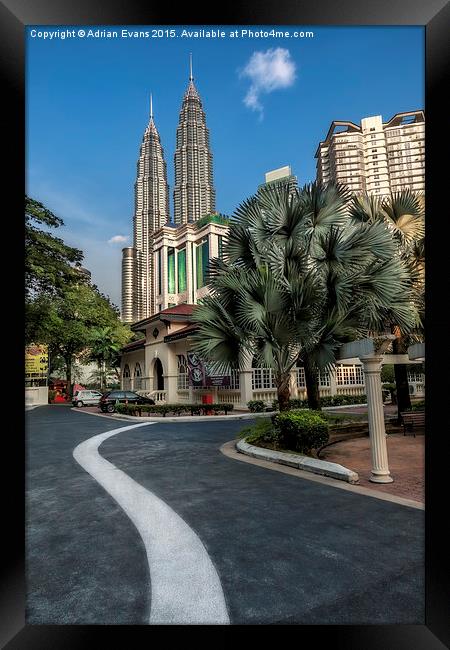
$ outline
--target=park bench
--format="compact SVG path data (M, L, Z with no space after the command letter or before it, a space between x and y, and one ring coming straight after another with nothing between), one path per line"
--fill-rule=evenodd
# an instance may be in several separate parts
M415 432L417 428L423 428L425 425L425 412L421 411L416 412L412 411L410 412L402 412L401 414L404 430L404 436L408 432L412 432L415 438Z

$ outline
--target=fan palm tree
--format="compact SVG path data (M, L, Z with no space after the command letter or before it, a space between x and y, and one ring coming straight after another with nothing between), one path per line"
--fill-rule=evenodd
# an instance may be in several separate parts
M424 246L425 224L425 207L423 195L407 189L400 192L391 194L383 199L366 195L354 198L350 213L355 223L383 223L392 234L397 248L396 252L407 268L410 276L412 297L420 316L420 321L414 331L405 331L396 323L390 323L392 333L396 335L392 348L394 354L405 354L409 345L414 342L423 340L424 308L425 252ZM407 373L409 367L405 364L395 364L394 368L399 420L401 412L411 407Z
M252 356L259 366L273 368L280 409L288 408L290 373L299 360L303 361L308 382L317 385L317 370L331 369L336 360L335 352L342 343L376 332L387 322L393 322L409 332L417 323L417 313L409 294L410 287L408 269L398 254L391 231L380 221L356 223L349 215L350 194L344 187L337 185L320 186L314 183L294 192L283 186L267 187L238 207L231 222L226 251L226 260L211 260L209 274L210 294L194 312L194 318L200 327L195 339L197 351L220 372L243 367ZM308 392L309 406L318 408L318 396Z
M90 339L90 344L88 358L93 361L97 362L98 370L96 375L100 381L100 386L101 390L106 389L106 385L111 371L120 364L120 351L123 346L129 340L129 333L110 326L92 328Z

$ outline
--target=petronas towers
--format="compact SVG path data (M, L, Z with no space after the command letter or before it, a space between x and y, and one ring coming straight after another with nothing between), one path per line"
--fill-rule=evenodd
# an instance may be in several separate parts
M167 168L159 134L155 124L151 99L150 104L150 117L140 148L135 186L135 201L133 225L133 246L122 250L122 321L135 322L154 315L156 302L153 266L153 233L170 221L169 204L169 188L167 180ZM215 211L215 192L213 184L213 167L209 141L209 133L200 97L194 83L191 61L189 84L183 99L176 135L174 205L174 222L176 226L195 221Z

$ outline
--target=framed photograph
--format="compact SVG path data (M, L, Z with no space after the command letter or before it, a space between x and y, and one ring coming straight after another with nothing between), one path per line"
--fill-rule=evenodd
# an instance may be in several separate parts
M437 199L443 195L445 166L436 159L446 121L448 5L442 0L425 3L413 0L363 6L353 0L332 4L252 3L219 12L155 8L139 2L101 4L3 0L0 8L6 117L4 127L9 214L20 224L25 193L25 342L16 324L7 363L17 384L25 380L25 431L6 425L4 460L9 470L5 494L5 557L0 634L3 648L73 647L102 642L105 634L138 644L161 628L225 628L299 625L309 641L344 648L440 649L450 642L448 607L449 557L444 530L445 394L448 325L442 312L446 220ZM7 272L8 303L22 310L20 271ZM6 248L23 251L23 228L7 227ZM425 249L432 253L425 286ZM428 408L425 426L425 375Z

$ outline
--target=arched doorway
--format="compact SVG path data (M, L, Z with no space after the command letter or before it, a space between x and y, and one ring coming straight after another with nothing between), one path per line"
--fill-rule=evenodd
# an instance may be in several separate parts
M163 367L161 362L159 358L156 358L154 365L154 390L164 390L164 384Z

